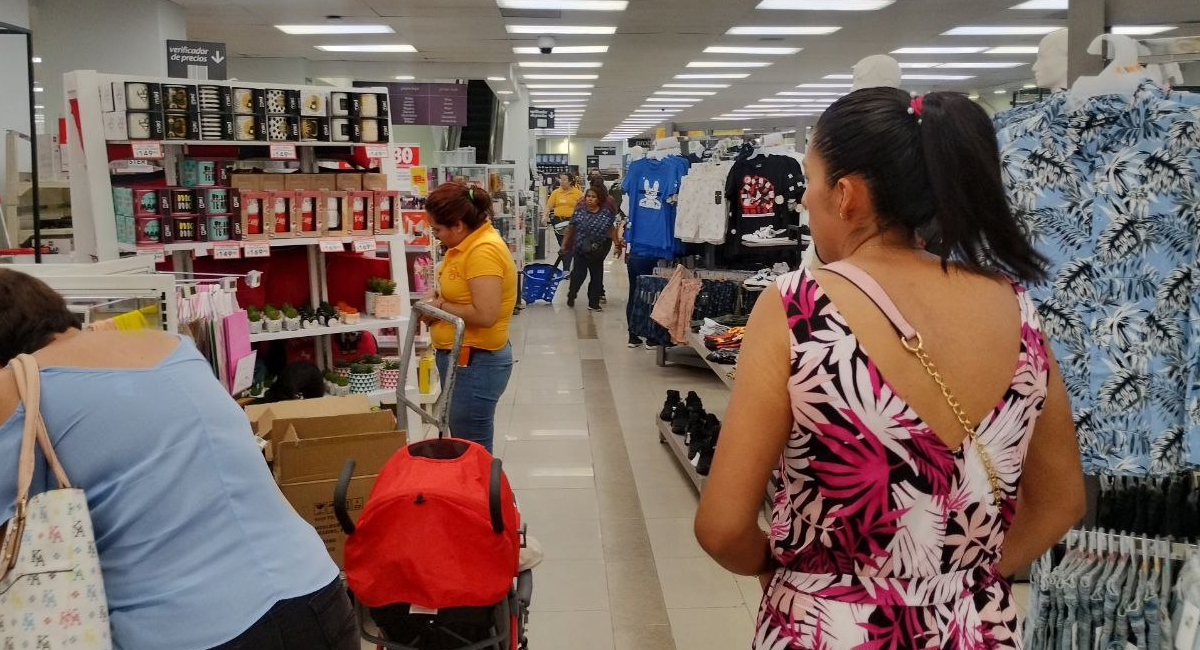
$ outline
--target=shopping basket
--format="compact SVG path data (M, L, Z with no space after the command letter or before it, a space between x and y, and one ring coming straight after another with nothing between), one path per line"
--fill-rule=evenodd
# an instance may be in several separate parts
M524 280L523 285L523 298L528 305L540 300L544 300L548 302L552 302L556 294L560 282L567 276L566 272L559 268L562 259L561 254L553 264L538 263L527 265L523 271Z

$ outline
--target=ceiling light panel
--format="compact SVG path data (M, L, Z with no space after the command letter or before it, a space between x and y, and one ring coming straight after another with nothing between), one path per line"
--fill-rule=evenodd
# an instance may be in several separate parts
M598 79L598 75L594 74L525 74L521 76L527 80L593 80Z
M715 91L702 91L698 90L684 91L672 91L661 90L653 92L656 95L681 96L713 96L718 93Z
M756 9L779 10L841 11L872 11L885 8L893 4L895 0L763 0L757 5Z
M704 53L709 54L737 54L760 55L793 55L798 53L803 49L798 47L754 47L732 46L710 46L705 48Z
M275 25L276 28L285 33L291 35L347 34L391 34L396 32L391 26L380 24L362 24L358 25L336 24L328 24L326 25Z
M962 26L951 29L942 34L946 36L992 36L997 35L1026 36L1044 35L1061 28L1056 26L1037 26L1010 25L1006 26Z
M588 46L556 46L550 54L591 54L606 53L610 47L606 45ZM513 47L513 52L517 54L540 54L541 50L537 47L530 47L521 46L517 47Z
M824 79L835 80L851 80L854 78L852 74L831 74L823 76Z
M831 91L783 91L776 94L780 96L828 96L832 97L841 96L846 93Z
M616 26L582 25L506 25L507 33L515 34L547 35L551 34L562 35L610 35L616 32Z
M319 50L331 52L374 52L378 53L382 52L393 53L412 53L417 51L415 47L409 44L362 44L360 45L320 45L314 46Z
M668 98L662 97L649 97L644 101L654 103L659 102L664 103L687 104L695 103L703 100L697 98L675 97Z
M1001 62L951 62L938 65L937 67L943 69L1002 69L1019 67L1028 64L1021 62L1003 61Z
M1063 10L1067 10L1069 0L1028 0L1019 4L1012 6L1011 9L1018 10L1044 10L1048 11Z
M1006 55L1037 54L1039 49L1037 46L1000 46L986 49L986 54L1002 54Z
M673 77L682 80L695 79L743 79L749 77L750 73L713 73L709 74L678 74Z
M906 47L893 50L891 54L976 54L989 49L985 47Z
M805 83L797 86L797 88L844 88L848 89L853 87L853 84L839 83Z
M753 61L693 61L688 63L686 67L691 68L735 68L739 67L746 68L764 68L772 65L771 62Z
M518 62L518 66L524 68L598 68L602 67L602 62L561 62L539 61L524 61Z
M1145 36L1158 34L1178 29L1174 26L1160 25L1124 26L1112 26L1112 34L1135 36Z
M708 88L721 89L729 88L731 84L686 83L667 83L662 85L665 88L687 88L704 89Z
M488 78L487 76L487 81L491 81L502 82L507 80L507 78L506 77L496 76L489 76Z
M961 81L975 78L975 75L953 75L931 74L902 74L902 80L929 81Z
M406 81L415 79L415 76L411 75L399 75L395 76L395 80Z
M593 93L586 91L531 91L529 94L533 96L589 96Z
M730 28L725 34L730 35L763 35L767 36L806 35L825 35L832 34L840 30L841 26L740 26Z
M496 91L496 93L502 95L509 95L513 94L513 91L505 90L500 90Z
M528 84L527 82L526 87L532 89L589 89L594 88L594 84L564 84L542 83L536 83Z
M497 0L498 8L506 9L577 11L624 11L628 5L628 0Z

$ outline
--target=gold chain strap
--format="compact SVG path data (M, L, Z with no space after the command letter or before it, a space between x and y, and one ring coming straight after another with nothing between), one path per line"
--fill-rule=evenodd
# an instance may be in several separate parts
M978 439L977 431L966 414L957 398L953 395L928 354L924 349L920 333L915 334L916 345L911 345L907 338L901 337L901 342L904 347L915 356L927 372L937 384L951 409L968 437L963 442L969 441L974 445L977 452L985 469L993 498L993 505L998 507L1002 502L1003 494L999 479L989 454L984 446Z

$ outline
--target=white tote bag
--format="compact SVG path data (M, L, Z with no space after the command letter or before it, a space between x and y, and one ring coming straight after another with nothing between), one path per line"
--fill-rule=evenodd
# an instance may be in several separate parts
M40 383L37 363L30 355L20 355L11 364L25 412L23 437L18 463L15 515L5 523L0 548L0 649L31 650L70 648L81 650L109 650L112 646L106 599L88 506L83 489L72 487L54 451L40 413ZM59 487L29 498L35 465L34 444L39 445Z

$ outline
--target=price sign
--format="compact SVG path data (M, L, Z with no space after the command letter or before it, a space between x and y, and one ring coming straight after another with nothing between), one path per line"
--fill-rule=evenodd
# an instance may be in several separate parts
M242 253L241 246L236 242L224 243L215 243L213 246L213 259L218 260L224 260L237 259L241 258Z
M297 160L297 148L295 143L272 143L269 148L269 157L273 160Z
M164 149L162 143L156 142L144 142L142 143L135 143L131 145L132 149L132 158L141 160L156 160L164 158Z
M197 258L206 257L209 252L209 247L203 244L197 244L192 250L192 255L193 259Z
M146 254L154 256L155 260L155 263L163 263L165 260L165 247L162 245L150 245L139 247L139 254Z
M344 247L343 242L339 239L321 239L319 242L319 247L321 252L340 252L344 251Z
M242 246L244 257L248 258L263 257L270 257L270 243L265 242L244 242Z
M395 163L398 168L405 168L420 165L420 146L413 144L400 144L392 146Z
M384 159L388 157L388 146L385 144L381 145L366 145L364 148L366 157L374 159Z
M370 238L357 238L353 240L352 246L353 252L369 252L377 250L377 244L375 239L372 237Z

